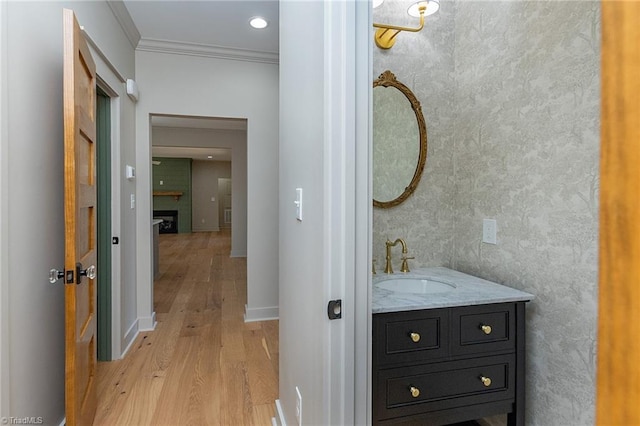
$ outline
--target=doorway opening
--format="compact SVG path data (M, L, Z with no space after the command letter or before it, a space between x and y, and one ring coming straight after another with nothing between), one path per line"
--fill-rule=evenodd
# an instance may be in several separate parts
M219 209L218 213L219 221L219 228L231 228L232 220L232 184L230 178L218 178L218 183Z
M231 257L246 257L247 249L247 178L247 119L241 118L203 117L151 114L151 144L152 164L151 168L154 218L158 211L177 210L177 233L204 232L216 232L227 227L231 232Z
M112 230L111 223L112 219L111 186L111 109L110 105L111 99L101 88L97 86L96 109L96 134L97 138L96 157L97 203L97 270L101 272L97 276L97 356L99 361L108 361L112 359L112 301L111 297L112 285Z

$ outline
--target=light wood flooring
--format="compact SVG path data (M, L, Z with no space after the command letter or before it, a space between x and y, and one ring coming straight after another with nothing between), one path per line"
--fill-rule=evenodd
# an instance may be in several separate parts
M154 304L158 325L153 332L141 332L123 360L98 363L98 407L94 425L270 425L274 412L274 402L278 396L278 321L243 323L243 316L246 299L246 258L230 258L230 232L222 232L160 235L160 274L154 284Z

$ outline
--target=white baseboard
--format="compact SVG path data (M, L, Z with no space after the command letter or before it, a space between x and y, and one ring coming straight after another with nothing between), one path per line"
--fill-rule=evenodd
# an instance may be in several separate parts
M65 426L66 424L66 417L64 418L63 419L59 425L60 426Z
M244 322L253 322L260 321L277 320L279 317L279 306L272 307L258 308L253 308L251 309L245 304Z
M246 250L232 250L230 253L230 257L234 258L235 257L247 257L247 253Z
M125 334L123 341L123 345L125 348L120 355L119 359L124 358L126 354L129 350L133 344L138 335L142 331L154 331L156 324L156 315L154 311L151 317L146 317L138 318L130 327Z
M139 320L136 320L126 332L123 341L123 345L125 349L123 350L118 359L123 359L126 354L132 345L136 338L139 333Z
M157 313L153 312L151 317L144 317L138 318L139 328L140 331L152 331L155 329L156 323L156 314Z
M276 426L286 426L286 422L283 410L279 399L278 398L275 402L276 410L276 416L272 419L272 423Z

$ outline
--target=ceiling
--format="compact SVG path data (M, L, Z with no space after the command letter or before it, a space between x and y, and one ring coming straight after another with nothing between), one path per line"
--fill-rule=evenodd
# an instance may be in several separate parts
M125 5L141 36L140 44L150 41L165 41L258 52L279 53L279 0L251 0L159 1L124 0ZM259 30L249 26L249 19L255 16L263 16L269 23L267 28Z
M279 11L278 0L226 0L190 1L158 0L153 1L125 0L123 2L140 35L137 48L141 50L150 49L162 45L164 49L209 51L214 55L224 55L248 60L269 61L277 60L279 48ZM246 131L247 126L246 120L209 117L158 116L152 116L152 126ZM161 147L153 147L153 157L178 157L214 161L231 161L230 149L210 148ZM269 24L267 28L259 30L249 26L249 19L255 16L260 16L266 19Z

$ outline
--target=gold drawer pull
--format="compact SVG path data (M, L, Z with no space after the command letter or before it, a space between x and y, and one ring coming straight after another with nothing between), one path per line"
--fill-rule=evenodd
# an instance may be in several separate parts
M421 337L419 333L411 332L410 335L411 340L416 343L420 341Z
M480 376L480 379L483 384L485 387L489 387L490 386L492 382L490 378L488 377Z
M410 389L411 394L413 398L415 398L419 397L420 393L420 390L417 388L413 386L411 386Z
M480 327L483 332L487 335L491 334L492 330L492 327L489 325L484 325L484 324Z

